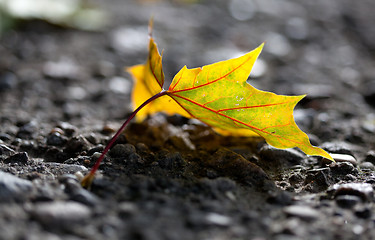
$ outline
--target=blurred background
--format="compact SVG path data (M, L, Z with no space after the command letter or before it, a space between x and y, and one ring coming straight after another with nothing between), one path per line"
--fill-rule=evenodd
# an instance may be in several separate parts
M308 94L296 111L295 117L300 127L314 133L322 139L336 138L362 142L368 141L360 136L364 133L375 133L375 54L374 1L327 0L307 1L285 0L115 0L0 0L0 109L3 123L35 120L43 122L69 121L78 125L101 123L106 120L123 120L132 109L129 99L132 82L123 67L143 63L147 53L148 34L147 29L149 18L154 17L154 36L160 50L164 50L163 61L167 82L171 80L176 72L185 65L192 68L238 56L255 48L265 41L265 47L250 76L249 83L260 89L281 94Z

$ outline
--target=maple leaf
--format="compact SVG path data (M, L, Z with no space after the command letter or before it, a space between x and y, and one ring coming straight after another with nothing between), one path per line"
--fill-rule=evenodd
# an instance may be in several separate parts
M131 96L134 110L140 106L147 100L163 90L164 80L164 74L162 68L162 57L159 53L157 46L151 35L152 21L150 21L150 33L149 50L146 64L139 64L125 69L133 76L134 84ZM159 97L142 108L135 117L138 122L142 121L149 115L159 112L163 112L169 115L178 114L188 118L194 118L194 116L187 112L175 101L170 98L164 97ZM252 136L260 136L251 130L242 129L238 130L233 128L229 131L224 130L224 128L216 128L212 126L214 130L222 135Z
M307 135L299 129L294 120L293 113L294 107L305 96L284 96L256 89L246 82L251 70L263 47L263 44L254 50L240 57L204 66L200 68L189 69L185 66L176 74L168 90L163 92L163 96L149 104L147 108L141 110L140 119L142 120L149 114L162 111L168 114L180 114L184 116L195 118L214 128L217 132L226 134L231 133L244 136L257 135L262 137L271 145L277 148L288 148L297 147L309 155L316 155L331 159L330 155L322 149L311 145ZM130 68L130 72L136 80L133 96L136 107L140 106L146 100L157 93L162 91L162 87L164 83L164 76L161 63L161 57L151 36L149 48L150 49L147 63ZM155 86L157 81L157 87L149 88Z
M90 186L96 171L105 155L131 119L137 115L138 120L142 120L149 114L161 111L171 114L180 114L184 116L198 119L222 133L232 133L238 135L251 135L256 134L264 138L268 144L281 149L297 147L307 154L325 157L333 161L332 157L325 151L318 147L312 146L307 135L299 129L294 120L293 111L296 105L304 96L284 96L256 89L246 82L251 70L263 47L263 44L254 50L240 57L219 62L199 68L189 69L185 66L176 74L167 90L163 90L164 80L164 74L162 68L162 58L150 33L149 52L146 64L134 66L128 69L135 80L135 84L132 97L136 109L120 128L108 144L88 175L82 180L81 184L86 187ZM150 22L150 29L153 23Z
M233 131L237 133L238 131L249 130L256 133L264 138L267 143L277 148L287 148L298 147L304 152L309 155L318 155L332 160L330 155L322 149L311 145L307 135L299 129L294 120L293 114L293 110L296 105L304 96L285 96L259 90L256 89L246 82L253 66L263 47L263 44L254 50L240 57L204 66L201 68L187 69L185 65L175 76L166 94L172 98L186 111L190 113L192 117L196 118L210 126L230 132Z

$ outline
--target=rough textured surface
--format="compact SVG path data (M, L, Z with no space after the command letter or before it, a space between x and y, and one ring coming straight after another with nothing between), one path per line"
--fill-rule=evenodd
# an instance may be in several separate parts
M375 146L374 27L374 1L293 1L250 0L166 1L112 1L96 1L100 8L110 13L111 19L109 26L101 32L87 32L34 20L20 21L13 29L2 34L0 46L0 239L131 239L148 240L171 239L191 240L196 239L372 239L375 234L374 220ZM265 48L249 82L257 88L283 94L308 94L295 111L296 123L309 135L312 142L335 154L336 163L304 155L297 149L279 150L266 145L261 139L218 136L209 128L195 121L176 116L155 115L140 123L131 123L106 157L90 191L81 188L78 181L93 164L114 132L131 111L129 99L131 82L123 67L144 62L147 52L147 23L152 14L154 18L154 37L163 51L166 79L170 79L184 65L195 67L230 58L252 49L265 41Z

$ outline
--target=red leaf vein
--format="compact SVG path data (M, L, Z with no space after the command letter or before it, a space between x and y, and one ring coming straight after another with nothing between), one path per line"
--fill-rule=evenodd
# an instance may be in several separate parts
M229 119L233 121L246 126L257 131L261 132L265 134L272 135L275 137L284 139L301 145L304 143L291 139L289 139L283 136L273 134L262 129L260 129L254 126L252 126L241 121L219 112L215 110L203 105L185 97L175 94L175 92L167 92L168 95L172 97L175 97L180 98L191 103L201 107L207 110L215 113L219 115ZM184 110L191 114L185 107ZM312 146L308 146L308 147L313 148ZM182 106L180 103L178 104L181 106Z
M182 92L196 89L202 87L203 87L216 82L220 80L224 79L229 75L241 67L248 61L253 57L251 56L249 56L245 61L240 64L235 68L230 71L224 75L218 78L211 81L198 86L194 86L195 82L194 80L193 85L193 87L189 88L187 88L179 90L173 91L173 93ZM207 82L208 80L209 74L207 74ZM172 93L171 91L170 93Z

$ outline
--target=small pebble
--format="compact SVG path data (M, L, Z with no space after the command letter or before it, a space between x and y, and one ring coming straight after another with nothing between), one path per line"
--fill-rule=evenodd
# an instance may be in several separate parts
M364 162L372 162L370 163L375 164L375 151L369 151L366 155L365 160L364 158Z
M0 74L0 92L5 91L11 89L13 89L17 84L17 79L16 75L10 72L7 72Z
M36 121L31 121L27 123L20 127L16 135L19 138L26 139L30 139L33 134L37 132L37 125Z
M341 179L342 178L350 174L352 175L356 175L358 174L358 170L354 167L352 163L348 162L338 162L334 163L331 163L329 167L330 167L332 175L333 176Z
M97 63L97 67L96 65L93 70L97 76L98 75L100 77L109 77L114 75L116 69L114 64L108 61L106 61L102 60Z
M74 164L68 164L60 163L50 162L45 164L47 165L45 166L51 167L51 169L57 171L61 173L68 174L68 173L73 174L76 172L80 171L83 172L87 172L88 170L85 166Z
M22 153L17 153L9 157L4 160L5 163L17 163L26 164L28 162L29 158L27 152L20 152Z
M318 216L320 215L318 211L308 206L294 205L292 206L288 206L283 209L286 214L292 216L298 217L305 220L314 220L320 217Z
M215 153L214 152L210 158L206 159L205 163L208 167L212 168L220 174L235 177L248 184L256 183L258 187L267 187L268 180L269 178L262 168L248 161L240 155L228 149L224 148L219 148Z
M12 138L11 137L9 134L5 133L0 133L0 142L1 140L4 141L8 141Z
M129 94L131 90L131 87L132 83L128 80L122 77L116 76L109 80L109 86L110 90L116 93L127 94Z
M271 195L267 198L267 203L273 204L281 206L286 206L291 204L293 200L291 195L289 192L283 191L275 191L269 194Z
M57 132L54 132L50 134L47 137L47 143L48 145L57 146L61 146L67 142L67 141L66 137L62 136L61 133Z
M356 206L354 210L355 211L355 215L360 218L367 219L371 217L372 213L371 209L369 207L361 205L357 206Z
M353 233L357 235L361 235L364 231L364 227L359 224L355 225L354 225L352 229Z
M340 195L336 197L336 201L337 205L343 208L347 208L349 209L353 207L357 204L361 202L362 201L360 197L353 195Z
M375 114L371 113L370 113L366 115L366 116L362 121L361 128L367 132L370 133L374 134L375 132ZM375 154L375 153L373 150L372 152Z
M11 156L9 155L14 155L15 153L15 151L9 147L3 144L0 144L0 155Z
M77 130L77 128L71 124L66 122L60 122L58 126L64 131L67 136L72 136Z
M72 180L72 181L76 181L76 182L78 181L76 176L73 174L64 174L58 177L59 182L64 183L68 182Z
M367 103L372 106L375 106L375 80L368 82L364 84L362 92L362 94Z
M306 38L308 35L308 25L305 19L304 18L294 17L289 19L288 19L286 27L286 33L288 37L292 39L301 40L306 39Z
M320 168L318 169L314 169L307 171L305 181L307 189L305 190L309 190L311 192L316 192L314 193L320 192L325 190L332 184L332 180L330 168Z
M11 174L0 171L0 202L10 202L14 201L19 202L25 200L31 191L32 189L32 184L30 181L19 178Z
M333 185L331 190L333 190L335 198L336 198L341 195L352 195L360 197L363 201L367 201L371 202L373 200L374 194L373 189L371 184L367 183L347 183L343 184L337 184Z
M84 204L88 206L94 206L98 205L99 202L99 198L95 195L89 191L81 187L79 183L75 181L68 181L66 184L67 192L70 200Z
M130 144L117 144L109 151L109 155L113 157L127 157L132 154L136 153L136 149L134 145Z
M84 150L88 150L88 149L91 144L81 135L80 135L73 138L69 139L65 146L65 147L64 151L70 154L80 152Z
M68 88L67 86L66 95L67 95L69 99L79 100L83 100L88 94L86 90L83 87L79 86L69 86Z
M280 34L275 32L270 32L265 38L268 47L265 50L274 55L278 57L284 57L288 55L292 49L292 48L287 38L284 36Z
M353 151L354 149L353 145L350 144L346 142L340 142L336 141L338 142L327 142L321 145L323 146L320 146L332 154L335 153L342 154L353 155ZM334 119L328 119L328 121L332 121ZM341 157L339 156L338 156L339 158Z
M331 157L337 162L349 162L353 164L354 165L358 164L357 163L356 159L352 156L347 154L342 154L330 153Z
M86 139L91 143L95 145L99 142L98 137L93 133L89 133L91 134L84 135L85 139Z
M90 156L90 155L92 156L93 154L102 152L104 150L104 146L100 144L99 145L94 147L89 150L88 149L87 155Z
M255 62L251 72L251 78L258 78L262 76L267 72L267 67L268 69L267 63L263 60L259 58L258 58L256 62Z
M108 125L107 125L103 126L103 127L101 131L102 134L109 135L115 132L117 130L113 127Z
M363 163L359 164L360 169L363 169L374 170L375 168L374 164L370 162L361 162Z
M91 159L95 161L103 154L99 152L96 152L92 154Z
M215 213L209 213L205 218L208 224L211 224L221 226L229 226L231 224L232 220L230 217Z
M70 202L57 201L53 202L48 202L44 203L44 202L36 204L31 211L32 215L38 220L46 226L52 228L56 228L61 224L67 226L73 223L79 223L90 218L92 214L91 210L86 205L79 203L70 201Z
M131 54L142 52L144 50L144 46L147 46L147 35L144 34L145 29L143 28L127 28L123 27L114 30L111 35L111 42L112 48L116 50L117 52Z
M127 216L135 215L139 210L136 204L135 204L131 202L120 202L118 205L118 211L119 215L124 217Z
M264 145L260 150L259 154L262 161L266 162L271 165L274 164L279 165L277 164L286 165L284 164L293 165L300 164L303 160L305 157L305 155L294 149L278 149L273 147L269 145Z
M150 151L147 145L143 143L137 143L136 146L137 151L141 153L146 153L150 152Z
M74 173L74 176L78 179L76 180L80 181L84 178L84 174L80 171L78 171Z
M253 0L231 0L228 7L229 9L229 11L232 17L240 21L243 21L251 19L255 14L257 10L257 6L254 2Z
M50 61L46 63L43 67L43 71L45 75L52 78L61 79L75 79L78 75L80 70L77 64L70 59L68 58L64 58L59 61L55 62Z

